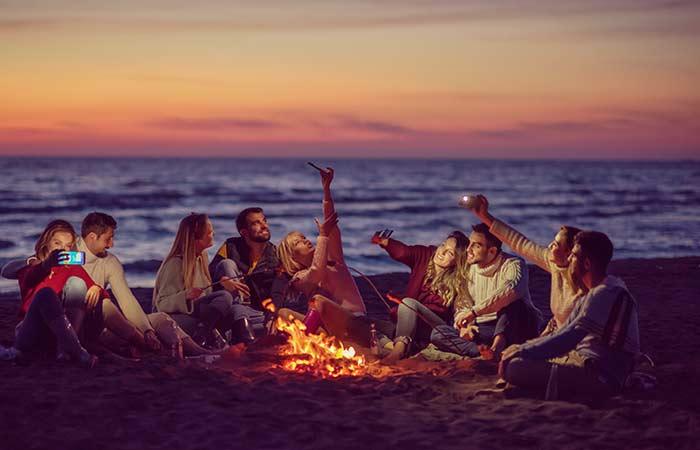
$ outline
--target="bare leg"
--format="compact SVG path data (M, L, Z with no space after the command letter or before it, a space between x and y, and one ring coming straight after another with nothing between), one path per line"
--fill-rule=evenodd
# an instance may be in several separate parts
M331 300L321 295L317 295L313 297L315 307L320 313L322 322L328 333L342 340L347 338L348 325L353 316L351 312L343 308Z

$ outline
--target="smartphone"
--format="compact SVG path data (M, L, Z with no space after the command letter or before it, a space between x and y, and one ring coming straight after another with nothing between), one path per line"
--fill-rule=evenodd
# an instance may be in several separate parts
M468 194L461 197L458 202L458 205L463 208L470 209L474 209L479 205L480 201L476 194Z
M59 253L59 264L64 265L85 265L85 253L80 251L65 251Z

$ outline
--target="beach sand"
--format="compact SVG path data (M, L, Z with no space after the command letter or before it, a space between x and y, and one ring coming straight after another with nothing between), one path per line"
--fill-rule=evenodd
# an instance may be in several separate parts
M148 356L138 363L104 362L91 371L47 360L24 367L0 361L0 449L169 449L288 448L301 449L380 448L433 449L438 448L647 449L654 448L683 449L700 448L700 352L697 328L700 323L700 257L685 258L613 261L611 272L623 278L639 302L642 350L654 357L659 385L653 391L629 393L595 405L509 396L495 389L494 368L488 364L466 361L436 363L407 360L392 368L380 368L383 376L326 380L286 372L276 367L280 360L274 348L259 348L210 364L173 365L165 356ZM11 344L18 300L13 296L0 296L0 343ZM530 267L532 296L538 306L547 312L549 276L538 268ZM401 289L405 274L371 276L382 292ZM136 289L137 297L148 300L150 289ZM359 282L369 299L364 281Z

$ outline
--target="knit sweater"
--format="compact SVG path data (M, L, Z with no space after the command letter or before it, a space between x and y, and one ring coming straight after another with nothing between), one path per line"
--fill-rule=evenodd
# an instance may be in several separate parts
M142 333L153 329L144 311L132 293L127 283L123 267L121 263L116 256L108 252L105 257L98 257L91 252L82 238L78 238L77 246L80 251L84 252L86 256L86 260L83 268L96 283L104 288L110 287L113 295L126 319L139 329Z
M157 312L191 314L194 310L193 302L186 299L186 292L182 257L174 256L165 261L158 273L153 292L153 310ZM207 286L211 284L205 273L206 268L199 263L201 256L197 258L196 270L194 276L193 287L205 288L202 295L207 295L212 292L212 288Z
M551 259L551 252L549 248L535 243L508 225L498 220L494 220L489 230L517 254L529 260L551 274L550 308L558 329L562 326L570 314L575 304L583 295L582 291L573 287L567 277L567 267L558 267Z
M539 310L534 306L531 300L528 285L528 273L526 264L521 258L501 252L488 267L482 268L475 264L470 266L468 277L468 291L475 304L473 308L477 315L476 323L482 323L497 319L497 312L514 301L521 299L525 301L528 306L539 314ZM469 309L463 309L455 315L455 323L459 323L469 311Z

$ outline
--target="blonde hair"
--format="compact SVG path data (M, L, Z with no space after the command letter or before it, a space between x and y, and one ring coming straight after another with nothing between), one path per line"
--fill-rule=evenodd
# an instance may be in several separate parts
M449 307L457 301L467 302L471 301L467 288L468 272L469 267L466 261L466 248L458 246L455 251L455 257L454 264L437 275L437 271L436 266L433 260L434 252L428 264L425 277L425 281L430 284L430 290L440 296L443 300L443 306Z
M307 268L293 258L293 249L292 242L294 235L301 234L297 231L292 231L286 235L281 241L277 249L277 254L282 268L288 275L293 276L299 271Z
M200 270L205 276L210 283L211 281L211 276L208 269L208 257L206 251L196 255L196 246L195 241L204 237L206 231L206 225L209 220L206 214L192 213L181 220L172 246L168 254L162 263L158 271L158 276L165 265L172 257L180 257L182 260L183 274L185 289L189 289L193 287L194 279L198 264Z
M56 232L65 232L71 234L75 244L76 234L74 227L68 222L59 218L50 222L41 233L35 245L35 255L38 262L45 260L49 254L48 248L51 239Z

